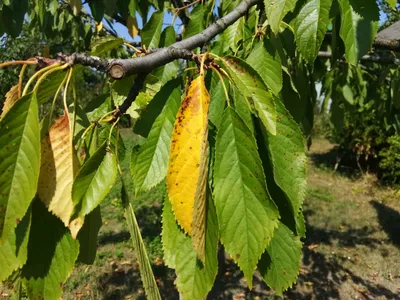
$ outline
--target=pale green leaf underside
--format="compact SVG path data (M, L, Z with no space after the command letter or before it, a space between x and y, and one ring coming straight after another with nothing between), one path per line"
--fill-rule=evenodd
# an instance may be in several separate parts
M341 11L341 21L340 35L345 45L345 53L347 61L351 64L356 65L362 56L366 54L370 49L378 28L379 14L375 1L371 0L356 0L352 1L348 0L339 0Z
M280 23L287 13L291 11L295 8L297 0L264 0L265 7L267 18L271 27L272 30L276 35L279 31Z
M226 70L239 91L246 97L252 100L254 107L258 114L266 129L273 134L276 134L276 111L274 101L272 95L265 85L263 80L257 72L245 62L236 57L227 57L222 59Z
M164 16L164 12L154 12L151 17L150 19L145 25L141 31L140 36L141 34L142 44L146 46L147 49L157 48L159 45L161 34L163 20Z
M300 11L295 22L295 29L296 43L300 52L308 62L312 63L316 58L327 30L330 22L329 17L329 12L332 4L332 0L311 0L306 3Z
M258 268L265 281L278 295L282 296L282 292L286 290L296 282L299 272L301 255L302 253L302 244L299 237L295 236L283 223L279 222L279 226L274 233L273 237L266 251L263 255L258 265Z
M165 178L167 170L172 133L176 115L180 107L181 99L180 84L177 86L178 81L172 81L160 90L161 95L168 96L168 99L164 107L153 124L149 133L148 137L137 153L137 159L135 164L132 164L132 173L134 180L136 193L142 191L146 191L158 184ZM170 95L164 95L167 90Z
M228 51L230 49L234 52L238 49L238 45L239 41L243 39L244 22L244 18L242 17L230 26L223 32L224 50L224 51Z
M74 217L82 217L88 214L98 206L111 189L116 179L118 171L117 170L117 164L115 155L110 151L107 150L107 142L105 142L85 163L79 171L74 181L72 189L72 198L75 206Z
M0 122L0 145L2 145L0 151L0 240L5 237L17 227L18 220L22 219L36 193L40 167L40 132L38 116L38 107L36 98L33 94L28 94L17 101Z
M277 95L282 88L282 69L281 60L278 52L274 49L268 39L263 42L261 41L257 43L247 59L246 58L246 62L254 68L274 94Z
M171 203L169 199L165 199L163 213L163 221L162 238L164 254L164 258L167 266L175 269L177 276L175 283L177 287L184 299L188 299L199 300L204 299L213 286L218 269L217 253L218 237L218 225L214 207L212 202L211 195L208 195L207 204L206 244L206 252L205 265L203 266L199 261L193 246L192 239L182 231L176 222L172 209Z
M276 183L286 194L292 204L293 213L296 217L302 205L306 194L306 165L305 144L303 135L298 125L279 99L275 101L278 115L277 120L277 134L274 136L267 132L268 142L268 149L273 168L274 178Z
M214 190L215 202L222 243L227 251L238 264L244 273L250 287L252 286L252 276L259 259L271 239L278 222L279 214L276 206L268 194L262 164L257 149L256 141L251 131L233 109L228 107L225 111L217 136L216 142L214 176Z
M124 42L122 38L116 38L109 35L105 38L98 40L92 44L92 45L91 55L97 56L111 50L119 47L123 45L123 41Z

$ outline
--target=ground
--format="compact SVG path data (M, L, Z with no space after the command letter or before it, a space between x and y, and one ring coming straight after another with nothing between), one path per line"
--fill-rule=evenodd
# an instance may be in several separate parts
M297 284L283 295L285 299L400 299L400 194L396 189L379 185L373 175L361 174L345 166L339 166L337 172L333 171L336 156L334 146L325 140L314 140L309 152L308 185L308 193L305 203L304 212L307 224L307 237L304 242L302 264ZM145 299L134 254L132 250L120 203L120 183L119 181L102 204L103 225L100 231L97 257L93 266L79 265L74 271L64 287L63 299ZM180 299L173 284L174 272L163 265L161 241L160 237L162 204L165 187L161 185L134 201L133 204L150 256L163 299ZM256 273L254 279L254 287L251 292L247 289L241 272L226 258L224 269L220 271L215 287L209 295L209 299L277 299ZM129 175L129 156L122 163L123 174L132 192L132 184ZM129 128L123 131L126 147L131 148L133 141L133 136Z

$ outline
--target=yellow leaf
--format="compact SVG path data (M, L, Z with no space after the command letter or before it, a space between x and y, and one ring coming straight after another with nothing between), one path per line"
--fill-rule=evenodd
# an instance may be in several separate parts
M1 118L3 118L8 111L19 98L18 95L18 84L11 87L11 89L6 93L5 98L6 96L4 103L2 111Z
M99 32L103 29L103 23L102 22L98 23L96 21L96 31Z
M73 146L68 112L66 110L63 116L58 119L50 129L48 134L41 142L41 166L38 187L38 195L41 200L48 208L48 210L62 220L66 227L69 225L70 218L73 212L74 205L72 199L72 187L73 181L79 167L79 163Z
M191 235L192 229L192 221L197 227L206 226L198 223L204 223L202 219L203 211L205 207L205 193L207 173L207 146L208 124L208 112L210 100L209 94L205 87L203 74L194 80L193 80L183 101L175 122L172 139L167 177L167 184L168 194L177 221L184 231ZM196 206L196 210L194 213L194 206ZM193 220L194 215L197 220Z
M129 16L127 21L127 25L128 31L132 38L135 38L139 31L138 26L138 24L136 18Z
M48 58L50 57L50 50L49 45L48 47L47 45L43 47L42 52L42 56Z

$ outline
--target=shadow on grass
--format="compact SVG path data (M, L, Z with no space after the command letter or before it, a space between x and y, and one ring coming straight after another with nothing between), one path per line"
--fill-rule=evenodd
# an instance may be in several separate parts
M370 202L372 206L376 209L379 223L384 231L388 236L391 242L398 247L400 247L400 213L392 208L389 207L375 200Z

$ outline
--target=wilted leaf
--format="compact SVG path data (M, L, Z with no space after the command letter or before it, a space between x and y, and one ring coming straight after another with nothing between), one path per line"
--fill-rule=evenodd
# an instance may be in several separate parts
M69 114L66 110L63 116L58 119L49 130L49 134L41 142L41 164L39 181L38 186L38 195L42 202L48 207L49 211L61 219L65 226L68 226L74 206L72 199L72 185L77 171L79 167L79 163L72 142Z
M195 200L196 193L200 192L199 187L200 179L207 171L204 167L203 161L207 153L208 117L209 99L209 95L204 83L204 76L202 75L193 80L183 101L175 122L170 152L169 163L167 174L167 187L169 196L175 216L178 222L187 233L191 234L192 227L193 207Z
M0 143L1 147L0 156L0 240L5 239L14 230L18 223L24 216L28 208L36 193L38 179L40 166L40 135L38 115L38 107L35 95L28 94L18 100L0 121Z
M5 98L3 105L2 112L0 118L0 119L4 117L5 115L18 99L19 99L18 94L18 85L19 84L15 85L6 93Z
M259 259L270 241L274 231L278 224L279 213L276 206L268 194L262 163L257 151L256 141L253 134L234 110L229 107L225 110L216 140L214 178L214 190L215 202L222 243L227 251L238 264L246 278L250 288L252 284L252 276Z

